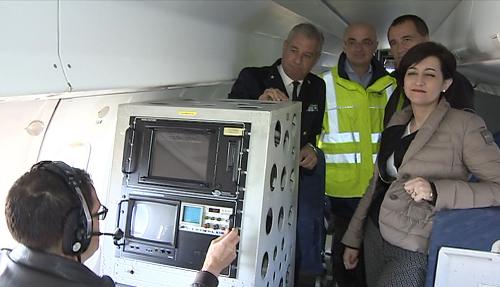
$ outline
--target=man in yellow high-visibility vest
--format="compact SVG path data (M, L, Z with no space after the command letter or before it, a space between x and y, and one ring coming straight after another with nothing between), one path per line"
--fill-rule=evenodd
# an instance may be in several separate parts
M395 86L395 81L375 58L374 54L378 44L375 29L370 25L363 23L355 23L347 27L344 33L343 46L344 51L340 56L338 65L323 76L326 84L326 108L323 124L323 131L319 139L318 146L324 151L326 160L326 191L333 215L334 235L332 250L333 275L336 282L340 287L349 286L366 286L363 264L358 264L358 268L354 270L346 270L343 264L342 256L344 247L340 242L360 199L364 193L373 172L374 163L379 145L379 137L383 127L384 108L391 93Z

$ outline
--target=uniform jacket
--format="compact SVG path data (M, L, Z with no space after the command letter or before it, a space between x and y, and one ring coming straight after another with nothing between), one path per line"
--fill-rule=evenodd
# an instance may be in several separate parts
M305 78L301 86L300 91L299 98L302 103L301 136L301 147L308 143L316 145L316 137L320 134L325 106L325 84L323 80L310 72ZM229 98L236 99L257 99L267 88L277 88L287 95L287 92L277 67L282 63L280 58L272 66L258 67L248 67L243 69L235 82L229 95ZM290 99L292 95L288 95Z
M323 213L324 185L324 158L322 153L318 150L318 163L312 171L300 168L299 178L298 207L297 220L298 224L297 228L296 251L296 273L319 274L323 272L321 252ZM301 147L308 143L316 145L317 137L321 132L323 118L325 107L325 82L317 76L309 73L305 78L300 89L299 99L302 103L301 128ZM278 70L281 60L277 60L272 66L244 68L240 73L231 90L228 98L239 99L257 99L268 88L276 88L287 94L282 78Z
M384 239L392 244L408 250L427 253L429 236L432 228L433 216L437 211L444 209L457 209L494 206L500 205L500 151L494 142L492 135L487 129L483 120L475 114L451 108L447 101L443 99L421 127L404 155L396 180L391 183L383 199L379 215L380 230ZM379 169L376 168L374 176L351 221L348 229L342 241L346 246L357 247L361 246L363 238L363 226L366 219L379 177ZM420 176L435 184L437 195L437 200L434 206L427 202L416 203L402 187L405 181ZM406 125L412 117L411 105L392 117L389 125ZM470 173L474 174L480 182L468 182Z
M115 286L114 281L108 276L104 276L100 277L84 265L78 262L59 256L34 250L23 245L19 245L13 251L5 250L0 251L0 286L17 287L56 287L60 286L69 287L111 287ZM191 287L215 287L219 284L217 278L209 272L198 272Z
M324 132L321 136L318 146L324 151L327 163L326 170L326 192L328 196L343 198L360 198L365 192L373 173L374 159L378 150L380 133L383 129L383 123L384 109L395 84L395 80L387 72L381 63L373 58L371 63L372 71L372 80L366 88L354 81L350 80L345 70L346 60L346 54L342 53L337 67L334 67L330 73L323 75L329 86L327 101L327 112L324 118L323 125Z

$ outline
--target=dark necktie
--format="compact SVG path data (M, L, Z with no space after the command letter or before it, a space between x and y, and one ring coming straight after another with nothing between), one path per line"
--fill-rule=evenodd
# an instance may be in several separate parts
M292 82L293 86L292 99L293 101L297 101L298 99L298 87L300 84L300 82L298 81L294 81Z

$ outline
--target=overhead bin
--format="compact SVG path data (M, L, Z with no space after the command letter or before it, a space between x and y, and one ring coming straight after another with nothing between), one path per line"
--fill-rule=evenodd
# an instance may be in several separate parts
M69 89L62 70L58 55L57 5L58 1L0 1L0 34L1 38L0 53L0 102L2 97L8 97L22 95L60 93Z
M434 40L445 43L456 55L461 64L475 63L485 61L500 60L500 1L490 0L472 0L470 1L461 1L460 3L432 36Z
M270 1L80 1L61 1L60 9L61 17L61 54L65 64L65 69L74 91L163 86L210 82L234 79L241 68L248 65L264 65L272 62L281 54L282 38L293 24L300 20L299 16ZM269 24L268 19L273 19L273 25Z
M86 96L98 93L129 90L145 90L160 86L199 84L234 80L241 69L246 66L262 66L274 62L281 54L283 40L292 26L307 19L275 1L87 1L49 0L45 1L0 1L0 34L3 43L0 47L0 96L41 95L54 95L60 97L71 97L83 95L74 92L85 92ZM334 47L328 46L321 63L335 63L340 41L326 32L327 43L337 43Z

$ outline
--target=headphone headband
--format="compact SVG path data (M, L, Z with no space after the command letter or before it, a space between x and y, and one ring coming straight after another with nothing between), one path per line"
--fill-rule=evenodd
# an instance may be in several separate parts
M73 234L63 234L63 251L68 254L74 255L78 255L86 250L90 243L92 235L92 217L87 203L84 197L77 178L78 178L74 168L61 161L42 161L35 164L30 170L33 171L38 169L47 171L55 175L63 181L68 188L72 190L80 202L81 210L77 216L80 217L76 220L67 220L72 225L76 224L79 226L69 226L69 228ZM68 236L72 242L64 242ZM67 227L65 225L65 233Z

